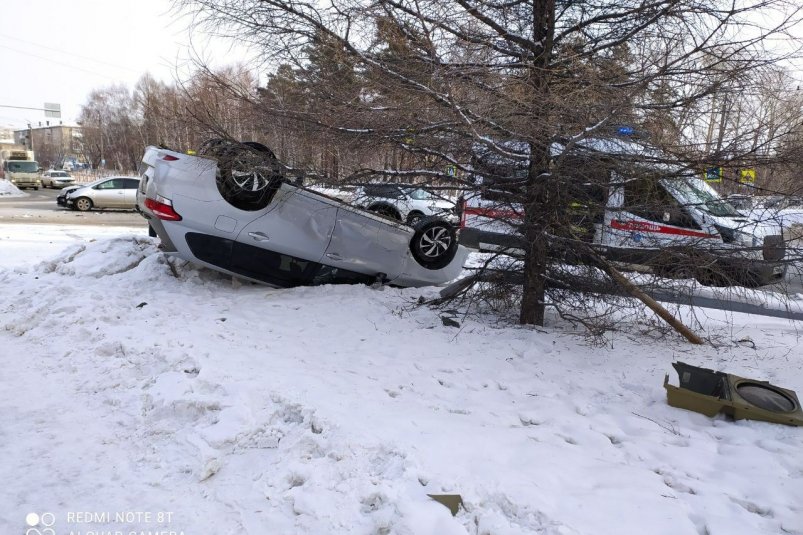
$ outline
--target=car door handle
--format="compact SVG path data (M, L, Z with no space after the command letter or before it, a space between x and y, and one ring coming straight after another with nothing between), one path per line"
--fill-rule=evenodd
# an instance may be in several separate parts
M249 232L248 236L251 236L254 240L259 241L266 241L270 240L270 237L265 234L261 232Z
M331 253L327 253L325 256L333 260L340 261L338 260L342 260L342 256L335 252Z

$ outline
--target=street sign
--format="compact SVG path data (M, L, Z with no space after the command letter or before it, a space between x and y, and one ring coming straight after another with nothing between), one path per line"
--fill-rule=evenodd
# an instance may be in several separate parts
M704 180L707 182L721 182L723 174L723 167L712 167L706 169L704 173Z
M59 103L44 103L44 107L45 117L50 118L61 118L61 107Z
M740 182L744 184L749 183L755 183L756 179L756 170L751 168L746 169L740 169Z

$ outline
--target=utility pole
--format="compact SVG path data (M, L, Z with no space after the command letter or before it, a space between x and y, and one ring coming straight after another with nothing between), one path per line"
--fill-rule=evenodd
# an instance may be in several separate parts
M34 146L32 132L32 127L31 122L28 122L28 143L30 148L29 150L33 152L34 150Z
M724 93L722 104L719 128L717 142L715 152L718 156L722 148L723 141L727 124L727 119L730 114L729 101L728 95Z

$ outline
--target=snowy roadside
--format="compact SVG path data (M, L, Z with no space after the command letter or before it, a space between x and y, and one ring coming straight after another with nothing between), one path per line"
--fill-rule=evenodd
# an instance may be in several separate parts
M276 290L245 284L179 263L175 275L142 229L112 238L115 229L91 229L96 235L41 230L38 236L1 229L4 267L0 272L0 450L4 460L0 469L0 533L24 534L26 514L52 512L59 533L95 530L173 530L187 535L264 533L563 534L803 533L803 429L705 416L668 407L661 382L675 359L770 381L803 392L799 325L779 320L734 314L729 328L722 313L696 314L717 345L697 348L676 340L651 338L645 325L631 324L628 332L615 333L607 348L591 347L567 325L552 317L548 329L503 328L462 317L460 330L444 326L437 312L410 306L424 291L341 286ZM466 507L455 519L426 494L461 493ZM75 512L152 512L151 521L119 522L100 516L79 518ZM155 514L168 511L171 521L155 522Z
M25 197L30 195L22 191L9 181L5 179L0 179L0 197Z

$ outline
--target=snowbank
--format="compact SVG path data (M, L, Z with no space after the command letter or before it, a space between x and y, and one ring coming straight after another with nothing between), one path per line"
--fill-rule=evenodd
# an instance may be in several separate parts
M23 192L13 184L9 181L5 179L0 179L0 196L5 197L21 197L28 196L28 194Z
M712 534L803 533L803 429L699 415L667 406L662 381L675 359L775 382L803 393L798 326L781 320L733 315L731 327L721 314L698 315L716 344L697 348L676 340L651 338L638 323L615 335L607 347L593 347L553 317L549 329L499 328L458 316L460 329L445 327L437 311L411 306L423 290L372 289L358 285L277 290L241 283L182 263L168 264L153 240L135 233L88 242L78 241L39 262L0 271L0 454L0 533L23 533L26 514L52 512L58 531L166 529L192 534L519 534ZM460 492L466 507L455 517L426 495ZM117 521L113 517L77 517L74 512L150 511L149 520Z

